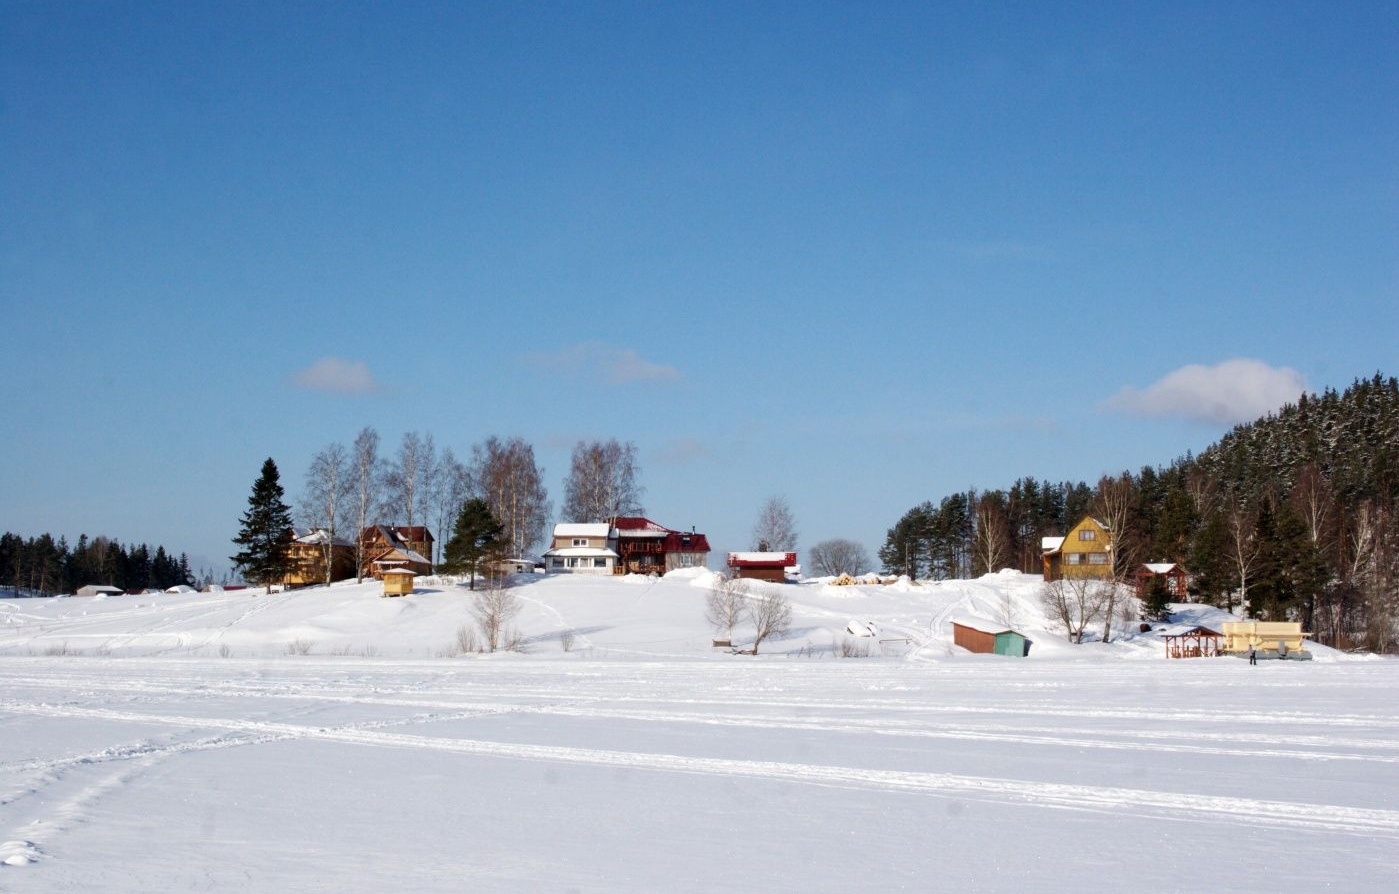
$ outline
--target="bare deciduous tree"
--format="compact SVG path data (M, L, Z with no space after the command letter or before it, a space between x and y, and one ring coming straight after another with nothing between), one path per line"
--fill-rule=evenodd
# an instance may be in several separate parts
M435 444L432 434L421 435L417 432L406 432L403 437L395 458L384 477L389 499L389 517L395 521L400 519L408 526L425 523L427 519L426 507L437 462Z
M1094 501L1094 514L1107 528L1110 538L1111 579L1114 583L1126 580L1134 554L1132 530L1136 492L1131 473L1123 472L1118 477L1105 476L1100 479ZM1108 588L1103 614L1103 642L1110 641L1117 591L1117 587Z
M468 468L457 459L451 448L447 447L443 451L434 469L435 473L429 482L428 509L436 535L434 545L437 555L433 557L434 564L440 564L448 530L454 523L456 518L471 492L470 477Z
M332 443L316 454L307 470L301 513L311 527L324 531L322 550L325 572L325 582L328 586L332 581L334 566L334 547L349 483L350 464L347 452L342 444Z
M785 594L775 589L770 589L758 595L750 595L747 610L748 619L755 629L752 654L757 655L762 642L770 637L784 635L790 628L792 613L791 605Z
M580 523L606 522L618 516L642 515L644 511L640 499L645 490L637 482L636 446L629 442L624 445L613 439L606 441L578 442L572 452L570 472L565 484L565 503L562 516L566 521Z
M362 582L365 563L363 531L370 523L381 489L381 463L378 455L379 435L373 427L364 427L354 441L352 465L350 471L354 501L355 525L354 533L356 573L357 582Z
M808 549L808 559L817 576L837 576L843 574L857 575L871 571L873 567L867 551L857 541L837 538L821 541Z
M993 573L1002 569L1011 561L1011 548L1010 525L1005 510L1005 497L999 491L981 495L976 505L975 540L976 562L985 573Z
M1251 574L1257 562L1261 546L1256 535L1257 523L1257 511L1235 495L1230 495L1225 502L1225 518L1228 536L1227 551L1236 575L1241 604L1247 606ZM1233 611L1233 599L1226 595L1226 609Z
M1095 620L1104 617L1115 596L1117 588L1117 582L1090 578L1069 577L1045 582L1041 590L1041 601L1047 617L1063 626L1070 642L1081 643L1086 628Z
M722 633L724 642L731 642L734 627L741 621L746 605L746 581L736 578L721 577L707 592L705 606L705 619L714 628L716 636Z
M755 549L762 551L774 551L783 552L796 550L798 534L794 518L789 504L784 496L776 495L771 497L763 504L753 531L753 544Z
M492 436L485 443L474 446L470 472L475 494L486 501L493 515L502 523L509 554L516 557L524 555L543 539L552 508L542 481L542 470L537 467L532 447L519 437L504 442Z
M519 613L522 607L520 601L507 587L493 586L477 592L470 606L471 615L476 622L488 651L494 652L514 639L508 628L510 623Z

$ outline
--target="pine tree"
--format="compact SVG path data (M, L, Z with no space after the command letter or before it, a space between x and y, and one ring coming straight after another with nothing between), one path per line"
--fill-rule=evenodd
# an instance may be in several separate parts
M470 587L474 589L475 577L486 559L501 552L505 545L502 540L503 525L492 513L485 499L474 498L465 502L457 518L453 534L444 547L441 570L452 574L470 574Z
M229 560L242 570L249 582L269 586L284 578L289 570L290 560L286 547L292 527L292 515L290 507L283 501L284 493L275 462L269 457L262 466L261 474L253 486L247 511L242 515L240 533L232 542L243 548Z

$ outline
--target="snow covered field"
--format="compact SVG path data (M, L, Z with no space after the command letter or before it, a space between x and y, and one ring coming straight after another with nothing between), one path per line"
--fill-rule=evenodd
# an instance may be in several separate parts
M426 586L407 599L379 599L369 584L270 596L231 594L0 601L0 890L593 891L832 890L1386 890L1399 875L1399 662L1319 653L1315 662L1165 661L1155 638L1073 647L1049 637L1033 604L1034 578L1002 576L924 586L787 587L797 612L792 632L755 657L715 653L702 618L703 580L536 579L518 589L525 654L450 657L469 595L448 586ZM948 617L1010 610L1035 641L1029 660L968 655L949 645ZM881 632L869 658L835 658L848 620L872 620Z

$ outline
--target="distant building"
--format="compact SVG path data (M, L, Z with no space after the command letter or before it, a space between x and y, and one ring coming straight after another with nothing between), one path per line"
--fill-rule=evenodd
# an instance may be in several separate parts
M1044 580L1049 581L1071 578L1109 579L1113 576L1112 539L1107 524L1090 516L1086 516L1063 537L1046 537L1042 539L1042 559Z
M793 552L730 552L727 558L727 563L734 578L754 579L782 583L788 581L789 575L800 573L796 562L797 554Z
M643 517L631 517L619 516L613 520L612 525L621 567L620 573L648 574L662 574L682 568L705 568L710 547L706 536L693 530L686 532L669 529Z
M555 526L551 547L543 555L546 572L661 575L682 568L705 568L710 547L706 536L692 530L687 532L670 529L644 517L618 516L608 523L563 523Z
M356 547L353 542L332 535L322 528L304 533L296 534L286 547L291 566L283 583L290 587L296 587L326 583L327 578L326 569L327 553L331 564L330 580L341 580L355 576L354 556Z
M87 585L78 589L76 596L101 596L124 595L124 591L119 588L108 585Z
M613 574L618 566L619 555L612 547L612 527L606 523L563 523L555 525L551 547L542 554L549 573L578 573L608 575Z
M432 572L431 557L434 539L429 530L423 526L381 526L365 527L360 534L360 543L363 550L363 564L360 570L360 576L381 579L386 569L402 569L425 575Z
M1166 592L1174 601L1188 601L1189 574L1179 563L1146 563L1139 566L1134 574L1135 594L1139 599L1145 598L1154 581L1161 580L1164 584Z

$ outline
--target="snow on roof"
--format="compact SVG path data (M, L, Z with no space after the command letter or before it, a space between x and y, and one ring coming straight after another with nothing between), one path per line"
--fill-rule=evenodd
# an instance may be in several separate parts
M554 527L554 537L595 537L606 538L610 536L611 526L606 523L560 523Z
M1061 536L1059 537L1042 537L1042 550L1048 552L1060 549L1065 538Z
M670 530L644 517L629 517L619 516L613 520L613 524L621 537L663 537L670 533Z
M598 547L561 547L548 550L542 555L546 557L583 557L606 558L619 558L618 554L610 549Z
M1165 574L1170 572L1178 567L1178 563L1147 563L1143 566L1155 574Z
M951 618L951 622L967 628L994 635L1010 632L1017 632L1008 626L999 622L975 616L964 615Z
M795 564L796 552L732 552L728 554L729 566L735 566L740 564L763 565L790 565Z

